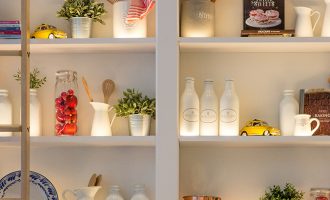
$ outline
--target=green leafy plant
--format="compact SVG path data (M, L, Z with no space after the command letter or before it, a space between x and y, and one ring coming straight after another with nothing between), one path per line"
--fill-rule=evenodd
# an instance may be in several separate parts
M72 18L73 17L87 17L91 18L95 21L102 23L100 24L105 24L103 20L101 18L106 12L105 8L104 7L104 3L98 3L93 0L65 0L65 1L62 7L57 13L57 17L61 17L66 19L68 20Z
M30 89L37 89L41 87L45 84L47 80L46 77L39 78L40 70L39 72L38 68L35 68L30 74ZM18 81L21 82L21 72L19 69L18 72L12 76Z
M267 191L265 192L264 196L259 199L262 200L302 200L304 195L304 193L296 190L294 185L289 183L286 183L286 184L283 190L282 190L280 186L276 185L275 185Z
M153 97L151 100L148 96L143 97L142 95L143 94L138 91L134 89L127 89L127 90L123 92L124 97L118 100L118 104L114 106L117 116L122 117L126 117L133 114L143 114L150 115L151 117L155 119L156 107L156 101Z

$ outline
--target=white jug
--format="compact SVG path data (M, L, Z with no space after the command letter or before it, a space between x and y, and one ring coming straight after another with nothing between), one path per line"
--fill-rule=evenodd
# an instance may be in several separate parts
M314 32L316 25L317 25L320 18L320 12L316 11L314 11L310 8L306 7L295 7L295 10L297 15L295 31L295 36L298 37L312 37L314 36ZM312 25L312 21L311 17L315 15L315 14L318 15L317 20L316 20L314 25Z
M109 112L114 108L109 105L104 103L94 102L90 102L95 111L93 121L91 133L91 136L112 136L112 134L111 127L116 116L117 115L114 115L110 123Z
M330 37L330 0L325 0L326 6L326 8L324 20L322 30L321 36L324 37Z
M311 118L311 115L304 114L300 114L295 116L296 123L294 132L294 136L311 136L316 132L320 125L320 121L316 118ZM311 125L314 120L317 124L316 126L312 131L311 129Z
M99 186L94 186L92 187L87 187L71 190L65 190L62 195L62 196L64 200L68 200L68 198L66 197L68 193L72 193L76 198L78 200L94 200L94 198L97 192L101 187Z

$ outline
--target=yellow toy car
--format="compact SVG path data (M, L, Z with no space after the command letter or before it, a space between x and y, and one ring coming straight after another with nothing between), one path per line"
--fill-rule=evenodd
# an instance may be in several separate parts
M64 39L62 38L67 38L67 34L64 32L60 30L58 30L55 26L44 24L42 24L38 27L37 27L33 34L32 33L31 38L46 39L52 39L59 38Z
M240 132L240 136L280 136L280 130L272 127L268 125L268 123L264 121L256 119L247 122L246 126L242 128Z

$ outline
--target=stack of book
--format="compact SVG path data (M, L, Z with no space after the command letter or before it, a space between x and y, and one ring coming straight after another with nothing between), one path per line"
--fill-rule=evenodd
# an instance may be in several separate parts
M20 39L21 37L20 22L19 20L1 21L0 19L0 39Z

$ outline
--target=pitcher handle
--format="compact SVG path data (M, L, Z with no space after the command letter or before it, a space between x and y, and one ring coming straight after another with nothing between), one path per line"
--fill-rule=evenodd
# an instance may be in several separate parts
M312 135L317 131L320 126L320 121L316 118L311 118L309 122L311 125L314 120L317 124L315 128L311 131L312 133Z
M115 114L117 113L115 113L111 120L110 125L111 128L112 126L112 125L114 121L115 120L117 115ZM109 108L108 112L110 112L115 108L113 106Z
M67 192L68 193L72 193L75 197L76 195L72 190L68 189L66 190L62 193L62 196L64 200L68 200L66 197Z
M318 24L318 23L320 19L321 14L320 13L319 11L314 11L313 13L312 11L311 17L316 14L318 15L317 19L314 24L313 29L313 33L315 29L317 24Z

